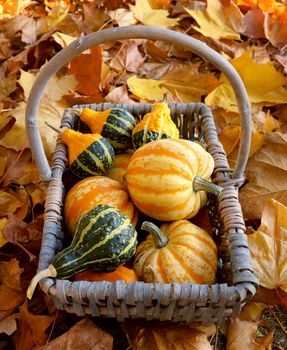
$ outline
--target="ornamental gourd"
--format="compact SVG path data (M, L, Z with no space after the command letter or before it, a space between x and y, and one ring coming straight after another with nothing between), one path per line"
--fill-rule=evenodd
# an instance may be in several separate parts
M116 155L115 159L112 165L112 166L107 173L106 176L120 182L121 183L123 188L127 190L126 179L126 173L129 162L132 155L131 153L122 153L124 154L120 154Z
M75 230L76 223L81 215L100 204L106 204L116 208L124 214L131 220L132 224L136 225L137 219L137 212L129 197L128 192L122 187L121 183L105 176L93 176L82 180L77 183L70 189L65 198L64 205L64 215L66 226L72 234Z
M98 272L90 270L86 270L78 273L73 276L73 281L104 281L115 282L119 280L123 280L125 283L129 283L138 281L137 275L133 269L128 268L124 266L118 266L116 270L112 272Z
M115 157L114 149L110 143L103 137L99 134L85 134L71 129L67 129L62 132L61 136L63 143L67 145L69 158L69 165L72 172L78 177L83 178L95 175L104 175L111 167Z
M212 192L218 194L222 188L210 182L210 177L214 168L214 161L212 157L202 146L195 142L181 139L161 139L146 144L134 152L131 158L126 172L127 185L131 198L136 207L145 214L153 218L164 221L171 221L190 218L197 214L200 208L204 206L206 202L206 191Z
M119 108L115 108L109 109L102 111L96 111L89 108L84 108L80 114L80 118L85 124L89 126L93 133L99 133L108 140L109 140L112 145L117 153L122 152L127 149L132 148L132 131L136 124L136 119L129 112Z
M106 272L113 271L119 266L124 264L131 259L135 252L137 243L137 234L129 219L118 210L107 205L100 205L81 216L77 224L75 233L71 244L56 255L55 255L47 269L41 271L35 275L30 284L27 291L27 296L30 300L36 286L41 279L49 277L56 277L60 279L65 279L69 278L77 273L87 269L100 272Z
M134 148L137 149L143 145L147 143L159 139L172 138L179 139L179 132L176 126L172 120L170 114L170 110L166 103L157 103L152 107L151 112L146 114L141 121L137 124L133 130L132 135L132 139Z
M148 222L143 223L142 228L150 233L144 242L140 243L135 254L134 269L138 277L145 282L164 283L181 283L188 282L196 284L213 284L215 280L217 265L217 247L209 234L197 226L186 220L180 220L168 224L164 224L159 228L153 224Z

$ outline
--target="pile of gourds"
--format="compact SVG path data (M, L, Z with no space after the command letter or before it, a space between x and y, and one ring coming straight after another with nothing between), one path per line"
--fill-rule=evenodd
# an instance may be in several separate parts
M171 118L168 105L164 102L155 104L150 111L138 122L132 114L122 109L116 108L98 112L88 108L81 109L80 120L88 126L92 133L83 133L69 129L62 131L61 137L68 150L68 162L70 170L79 180L67 193L64 203L65 230L72 235L71 244L54 256L48 268L38 273L32 280L26 295L31 298L37 283L45 277L56 277L62 279L99 281L103 280L110 281L122 280L126 283L137 281L167 283L177 283L189 282L199 284L212 284L216 281L217 261L217 248L211 236L205 231L190 221L206 203L206 192L219 193L221 189L210 181L214 167L214 160L201 143L179 138L179 131ZM144 230L149 233L147 237L141 237ZM150 221L161 222L160 228ZM143 215L145 220L141 222Z

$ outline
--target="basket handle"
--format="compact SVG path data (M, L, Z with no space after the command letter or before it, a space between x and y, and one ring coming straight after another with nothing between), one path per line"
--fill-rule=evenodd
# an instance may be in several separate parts
M27 101L26 114L26 130L32 153L43 180L47 180L51 179L51 170L43 146L38 127L37 115L42 95L47 84L50 79L55 73L72 59L84 51L94 46L113 41L125 39L139 39L160 40L182 46L190 50L199 56L208 61L225 74L231 85L235 93L236 98L241 117L241 123L242 127L239 151L237 160L232 177L235 179L242 177L248 158L251 139L251 115L248 97L245 87L239 75L232 65L222 56L214 50L210 48L204 43L187 35L171 30L148 26L126 26L107 29L97 32L89 34L74 41L55 55L42 69L34 82Z

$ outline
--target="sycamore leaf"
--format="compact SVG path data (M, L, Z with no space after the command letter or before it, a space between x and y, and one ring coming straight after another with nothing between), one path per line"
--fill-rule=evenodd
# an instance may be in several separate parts
M130 77L127 81L127 85L130 91L136 96L140 99L145 99L151 101L162 101L163 99L164 94L167 90L162 88L162 81L158 80L137 78L135 75Z
M65 333L47 344L36 349L41 350L67 350L65 349L74 350L112 350L113 346L113 338L109 334L105 332L95 325L92 321L87 318L84 318L72 327Z
M20 307L20 311L17 316L18 324L18 329L13 333L12 338L16 349L27 350L35 349L42 345L46 343L48 336L45 332L54 319L54 316L39 315L35 315L29 312L28 308L28 304L27 299L24 304Z
M253 61L252 57L253 51L252 47L246 51L239 57L231 61L232 64L239 74L247 90L250 102L257 103L264 102L265 105L270 105L278 103L285 103L287 99L287 90L285 87L287 84L287 78L283 76L280 72L276 71L275 67L271 63L263 64L259 64ZM235 112L238 111L234 93L226 78L222 74L221 79L221 85L214 90L206 97L205 101L208 105L213 106L221 107L229 111Z
M192 27L202 34L207 37L211 37L217 39L235 39L240 40L240 36L239 32L243 22L243 16L240 10L233 2L223 5L220 0L207 0L207 9L202 11L198 10L191 10L185 7L185 10L189 15L195 19L199 26L200 27L194 26Z
M274 199L270 199L265 205L261 220L261 224L256 232L247 236L253 264L254 271L259 280L260 285L266 288L273 289L279 288L286 292L287 290L287 207L286 207Z
M168 10L157 9L153 9L150 4L148 0L136 0L136 2L135 6L131 5L130 6L131 9L134 14L134 15L137 20L145 25L155 26L157 27L166 28L174 26L178 24L179 19L177 18L167 18L168 14Z
M287 206L287 135L277 132L272 133L266 133L265 138L266 144L250 158L245 171L248 182L240 191L240 201L245 218L246 219L256 219L260 218L263 211L264 206L268 199L273 198Z

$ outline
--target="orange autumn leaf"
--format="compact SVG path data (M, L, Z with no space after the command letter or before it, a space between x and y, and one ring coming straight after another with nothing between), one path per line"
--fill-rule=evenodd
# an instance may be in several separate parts
M96 98L101 98L100 85L101 81L102 59L102 50L101 46L97 46L92 48L89 53L83 53L71 60L70 65L70 72L75 76L79 83L79 87L75 90L84 95L93 96Z

